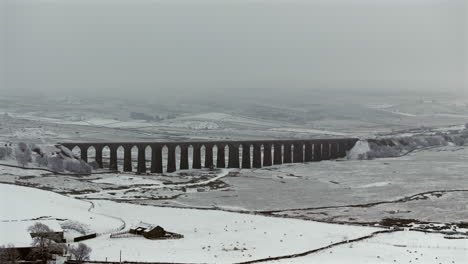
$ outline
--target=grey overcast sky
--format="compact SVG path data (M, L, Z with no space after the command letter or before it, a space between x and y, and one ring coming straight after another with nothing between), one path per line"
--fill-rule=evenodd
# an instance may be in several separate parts
M234 94L252 90L272 92L278 90L293 96L301 96L301 91L320 90L332 90L417 91L422 93L429 91L467 92L468 7L467 0L207 0L11 0L2 9L2 58L4 74L3 92L14 93L72 94L83 93L88 95L157 96L189 94Z

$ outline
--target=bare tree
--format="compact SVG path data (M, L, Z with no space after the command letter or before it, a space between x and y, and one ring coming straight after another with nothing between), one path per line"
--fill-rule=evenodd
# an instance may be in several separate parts
M6 246L0 246L0 263L17 264L19 259L20 259L20 256L18 252L14 247L14 246L10 244L5 247Z
M30 254L30 258L42 260L42 263L46 264L48 260L52 257L52 253L57 253L62 251L63 247L55 242L54 232L46 225L41 223L37 223L32 226L28 228L28 232L30 233L33 238L32 246L34 247Z
M70 252L71 254L75 259L78 263L82 263L84 261L89 260L90 254L92 251L92 249L85 244L84 243L80 243L76 246L72 246L70 249Z

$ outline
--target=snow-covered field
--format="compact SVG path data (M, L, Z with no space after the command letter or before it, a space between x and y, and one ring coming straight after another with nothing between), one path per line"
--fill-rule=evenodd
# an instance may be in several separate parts
M78 200L46 191L13 185L0 184L1 200L15 201L15 203L1 203L2 216L1 221L22 220L43 217L72 220L82 223L95 232L104 232L118 228L122 223L115 218L121 218L128 226L142 221L159 225L170 231L184 234L185 238L177 240L153 241L142 238L123 238L111 239L107 234L85 242L93 248L92 260L118 260L121 249L125 260L144 261L191 262L227 263L301 252L313 248L317 248L341 241L367 235L379 229L364 227L352 227L289 219L285 219L217 211L152 207L105 201L94 201L94 207L90 207L90 203Z
M324 246L344 240L367 235L378 230L374 228L354 227L326 224L290 219L285 219L207 210L163 208L133 205L106 201L98 201L96 209L97 213L114 214L121 211L120 217L129 222L143 221L160 225L170 231L185 235L183 239L162 241L149 241L143 238L128 238L110 239L103 237L94 240L90 240L87 244L95 249L93 259L102 260L106 258L117 261L119 249L121 249L125 260L144 261L152 260L166 262L217 263L231 263L288 254L297 253Z
M116 219L103 216L89 211L91 207L91 203L86 201L81 201L51 192L38 189L6 184L0 184L0 197L1 201L0 206L1 213L0 217L0 221L7 221L28 220L40 217L66 219L80 222L94 232L106 232L117 228L123 223Z
M122 250L122 260L211 263L234 263L259 259L280 257L279 263L468 263L467 214L468 185L467 172L468 147L448 141L445 135L440 142L422 138L417 139L418 148L406 147L407 140L399 141L397 156L371 160L359 160L359 153L380 151L379 144L370 145L362 140L349 160L275 166L261 169L184 171L166 175L101 174L86 176L53 175L46 171L0 167L0 221L12 221L43 217L80 225L88 232L106 234L84 242L93 248L92 260L118 260ZM17 98L1 97L0 142L24 141L45 147L63 141L116 141L218 139L298 138L355 136L363 138L378 138L413 137L423 134L451 133L464 127L468 110L468 102L419 98L388 98L370 97L358 100L335 98L296 105L273 104L209 106L131 103L122 101L27 98L19 102ZM160 225L169 231L185 235L183 239L152 241L136 237L112 239L107 234L141 221ZM389 219L407 219L411 230L380 234L370 238L354 242L346 242L389 228L382 224ZM144 121L129 119L129 113L134 111L162 116L163 120ZM434 234L414 231L423 225ZM68 238L78 235L75 231L66 229ZM300 255L313 250L318 252Z
M312 134L327 135L340 136L344 137L349 136L348 134L340 132L328 131L324 130L312 129L292 128L272 128L271 131L291 132L294 133Z
M127 227L140 221L161 225L167 230L185 235L183 239L167 240L148 240L142 237L120 238L110 238L108 234L84 242L93 248L92 259L118 261L122 250L122 260L131 261L149 261L203 263L234 263L252 260L297 254L328 246L340 242L350 240L369 235L379 230L378 228L329 224L292 219L287 219L209 210L166 208L144 206L108 201L94 201L94 207L90 207L90 203L42 190L12 185L0 184L1 200L10 199L15 203L1 203L1 210L8 214L2 214L1 221L21 220L42 217L73 220L85 224L88 228L97 232L105 232L119 227L121 223L118 218L123 220ZM349 259L348 263L395 263L406 263L417 258L416 263L433 263L436 259L443 263L464 263L467 259L468 245L465 240L446 240L439 234L426 234L419 232L401 232L380 234L372 238L331 248L302 257L287 259L278 263L340 263Z
M454 240L448 241L442 235L436 234L428 234L413 232L402 232L380 235L373 238L363 241L340 246L302 257L270 262L272 263L297 264L318 263L341 264L341 263L358 264L371 264L380 263L385 264L400 263L439 264L450 264L454 263L461 264L467 263L468 259L468 242L465 240Z
M0 108L0 142L21 140L37 143L53 143L66 140L91 141L110 141L156 140L217 139L297 138L349 136L367 137L382 134L401 133L410 129L425 127L436 128L463 125L467 122L468 101L461 98L426 98L405 96L388 98L361 95L357 98L351 96L344 99L333 94L316 98L303 98L304 102L277 104L259 102L255 104L247 104L240 102L233 102L223 105L174 104L173 102L160 103L130 102L125 100L105 99L48 98L44 97L2 97ZM131 112L145 113L151 116L160 116L165 118L149 121L130 119Z
M113 184L121 186L142 185L148 185L146 184L155 185L160 185L163 183L162 182L152 179L143 178L135 176L119 175L120 176L116 176L92 180L92 182L99 183L104 183Z

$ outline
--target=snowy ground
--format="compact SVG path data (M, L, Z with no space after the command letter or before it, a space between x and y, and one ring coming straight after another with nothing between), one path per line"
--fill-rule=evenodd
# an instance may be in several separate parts
M18 201L14 204L2 203L2 207L10 205L15 207L1 208L2 212L14 212L1 220L28 219L46 215L53 218L70 219L81 222L90 230L103 233L118 229L124 221L128 225L141 221L159 224L171 231L185 235L184 239L165 241L148 241L141 238L109 239L106 235L85 242L94 248L93 258L99 260L116 260L121 249L124 260L229 263L274 257L284 257L322 248L335 243L367 235L379 229L367 227L326 224L309 221L316 220L329 222L376 223L387 217L413 219L434 223L451 224L466 221L466 162L468 151L467 147L441 147L415 152L405 157L364 161L345 161L287 165L264 169L237 171L200 171L198 177L182 172L165 176L101 175L82 177L43 175L44 172L1 167L0 181L21 184L33 184L39 188L57 190L67 194L67 188L76 191L83 187L84 193L69 193L78 197L101 198L126 201L134 204L120 203L104 200L93 200L94 206L90 213L91 203L76 200L48 192L11 185L1 185L2 200L11 199ZM394 234L380 234L372 238L323 250L303 256L284 259L278 263L340 263L351 258L356 263L464 263L467 259L468 242L465 235L458 239L447 239L450 235L437 233L407 232L400 231ZM267 209L266 215L288 217L280 218L218 211L142 206L133 203L155 205L192 206L244 211ZM203 185L217 181L227 184L221 190ZM392 201L426 191L438 191L397 202ZM378 203L384 201L391 202L353 208L348 205ZM467 233L466 228L440 230ZM31 207L35 210L22 210L23 206L27 208ZM163 195L169 198L160 200ZM203 192L197 191L204 186ZM182 195L171 198L175 194Z
M67 226L80 225L87 232L107 233L124 228L140 220L161 225L170 231L185 235L182 240L150 241L138 238L111 239L104 235L85 242L94 248L92 259L117 260L121 249L123 260L220 263L229 263L273 257L282 257L318 250L313 253L282 259L281 263L467 263L468 177L468 146L444 146L415 152L403 157L361 161L355 160L326 161L317 163L295 164L248 170L213 170L183 171L164 175L100 174L83 177L54 175L41 170L24 170L0 166L0 203L0 221L29 219L42 216L69 221ZM302 104L242 104L204 105L133 103L122 101L35 98L0 98L0 142L25 141L45 146L65 141L130 141L153 140L299 138L347 136L369 137L382 136L411 136L422 132L460 129L467 121L468 102L444 99L401 97L395 98L367 97L356 100L349 98L318 98L314 103L308 99ZM345 242L388 228L384 223L396 223L411 230L385 234L351 243ZM141 112L164 117L161 121L131 120L129 112ZM79 235L76 231L69 230L67 237ZM346 244L319 249L341 242ZM436 233L415 232L420 229Z
M24 171L0 166L0 182L20 184L45 189L89 199L108 199L155 206L198 207L236 211L256 211L274 215L321 221L347 223L377 223L386 218L415 219L419 221L450 224L464 222L468 219L468 212L466 206L468 179L466 175L467 171L468 147L447 146L417 151L403 157L371 160L354 160L326 161L315 163L283 165L260 169L242 170L215 170L183 171L164 175L100 174L89 176L60 176L41 171Z
M277 215L324 221L349 222L378 222L384 218L405 218L423 221L449 223L466 221L468 214L466 207L466 200L468 196L468 181L467 174L468 147L449 146L417 151L403 157L371 160L355 160L327 161L316 163L286 165L260 169L242 170L221 179L225 187L201 192L191 192L189 187L183 194L178 190L172 190L172 194L182 194L173 199L167 200L140 200L140 204L184 206L232 209L247 211L276 211ZM124 198L132 201L132 196L147 197L157 196L160 187L149 187L144 192L126 193L126 197L118 196L113 198ZM97 192L83 195L84 197L109 198L108 194ZM364 205L360 207L352 207L352 205Z
M40 217L57 218L63 220L72 220L82 223L95 232L105 232L116 229L121 225L120 218L129 226L140 221L161 225L168 230L185 235L183 239L162 241L151 241L144 238L121 238L111 239L107 234L85 242L93 248L92 260L119 260L119 250L123 251L124 260L147 261L229 263L273 256L300 252L345 240L367 235L379 229L364 227L351 227L291 219L285 219L207 210L163 208L134 205L109 201L95 201L93 207L87 202L41 190L12 185L0 184L1 200L10 199L16 203L2 203L2 212L9 212L2 215L2 221L30 219Z
M111 214L117 212L121 212L120 217L129 222L143 221L160 225L168 230L184 235L183 240L149 241L143 238L127 238L109 239L105 237L94 240L90 240L87 244L95 249L93 259L102 260L106 258L114 260L118 260L118 250L122 249L125 260L145 261L152 260L167 262L216 263L231 263L307 251L311 248L318 248L347 239L360 237L378 230L374 228L351 227L310 222L292 219L285 219L207 210L163 208L133 205L106 201L98 201L96 209L97 213Z
M341 263L358 264L368 264L383 263L387 264L394 263L444 264L450 264L454 263L461 264L466 263L468 259L468 242L465 240L452 240L448 242L442 235L418 233L414 232L396 232L396 233L380 235L364 241L339 246L313 254L302 257L269 262L272 263L289 263L293 264L318 263L341 264Z
M120 176L119 174L119 176L115 176L92 180L92 182L97 183L105 183L117 185L122 186L143 185L149 185L147 184L156 185L160 185L163 183L162 182L152 179L144 178L136 176L132 176L124 175Z
M93 248L92 259L117 261L122 250L122 260L182 262L191 263L233 263L298 254L366 236L380 230L376 228L319 223L308 221L206 210L150 207L109 201L95 201L92 208L89 203L46 191L12 185L0 184L1 200L8 198L16 203L2 203L2 212L10 212L6 215L2 215L1 221L22 220L40 217L57 218L62 221L72 220L85 224L90 230L106 232L120 228L122 219L129 226L140 221L161 225L168 230L185 235L182 239L159 241L151 241L141 237L111 239L107 234L85 242ZM345 261L349 263L407 263L411 260L415 263L463 263L467 260L468 246L465 240L449 240L438 234L426 234L419 232L407 232L399 231L395 233L379 234L372 238L339 246L335 246L301 257L286 259L277 263L341 263Z
M1 200L0 207L2 213L0 217L0 221L24 220L28 220L41 217L56 219L66 219L79 222L90 229L89 230L97 233L106 232L116 229L123 223L116 219L107 217L90 212L91 203L74 199L54 193L32 188L23 187L14 185L0 184L0 196Z
M248 103L239 102L178 104L173 102L156 103L150 102L92 98L85 99L81 98L11 97L4 96L0 98L0 142L21 140L37 143L53 143L70 140L79 141L118 141L153 140L220 139L299 138L349 136L367 137L379 134L400 133L405 130L423 127L446 127L467 124L468 100L461 98L420 97L404 96L386 97L367 95L336 97L336 94L322 94L301 98L302 102L265 103L259 100ZM131 112L140 112L152 116L160 116L162 120L145 121L130 119Z

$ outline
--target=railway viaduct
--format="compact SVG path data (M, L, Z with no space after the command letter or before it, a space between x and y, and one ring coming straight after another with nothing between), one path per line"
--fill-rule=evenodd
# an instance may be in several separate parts
M129 172L133 170L132 155L132 149L137 148L137 173L144 173L148 171L154 173L163 173L165 167L167 172L173 172L179 169L190 169L189 156L189 147L192 154L191 159L192 169L211 168L257 168L288 163L297 163L338 159L346 156L346 152L354 146L358 139L354 138L344 138L340 139L314 139L272 140L238 141L198 141L176 142L100 142L96 143L90 142L82 143L76 142L59 143L72 150L79 147L82 159L88 162L88 149L95 148L95 160L103 169L103 150L108 151L108 167L112 170L118 170L118 150L123 148L123 170ZM216 149L216 164L213 156L214 148ZM202 164L202 148L204 153L204 164ZM146 165L149 157L150 167ZM151 155L146 151L151 148ZM162 166L165 159L167 166Z

